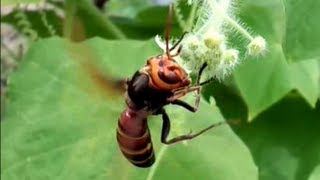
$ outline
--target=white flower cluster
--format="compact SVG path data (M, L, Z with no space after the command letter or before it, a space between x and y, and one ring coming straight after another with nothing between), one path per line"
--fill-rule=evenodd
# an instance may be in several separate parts
M220 34L216 32L211 33L213 34L207 34L203 36L198 36L194 34L189 34L186 38L182 43L183 45L183 49L180 55L179 61L190 70L193 72L197 72L204 63L207 63L208 65L206 69L205 74L208 78L215 77L219 79L222 79L232 71L236 64L238 64L239 51L235 49L228 49L225 42L226 42L224 35Z
M191 72L197 73L203 64L207 62L208 66L204 72L206 78L213 78L222 79L231 73L236 65L239 64L239 58L240 52L236 49L228 46L227 32L231 29L249 42L247 45L247 52L241 52L241 54L245 54L253 56L263 55L266 50L266 42L264 38L260 36L253 37L250 32L243 27L245 25L234 19L234 13L235 7L232 0L188 0L188 5L196 4L198 7L198 15L197 20L191 32L188 33L181 42L182 48L180 55L176 60ZM158 38L157 43L161 46Z

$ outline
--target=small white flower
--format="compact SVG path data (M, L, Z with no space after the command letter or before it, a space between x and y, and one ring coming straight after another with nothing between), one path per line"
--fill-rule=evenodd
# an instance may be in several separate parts
M189 49L192 50L197 50L199 47L201 43L199 39L196 35L191 34L185 38L184 43L187 44Z
M225 39L224 35L217 32L212 32L214 33L208 33L204 38L204 42L207 47L211 49L218 48L223 44Z
M229 49L225 51L224 58L225 63L231 66L232 67L233 67L238 64L239 52L238 50L234 49Z
M204 77L209 78L215 78L222 80L225 76L229 75L240 62L240 55L247 54L256 56L265 53L267 44L264 38L260 36L252 37L252 32L248 30L243 23L236 19L234 15L236 10L234 0L187 0L189 6L194 4L198 6L197 10L198 14L197 20L190 31L181 42L182 48L180 55L175 58L180 65L189 70L191 70L191 73L197 74L204 63L207 63L207 67L204 71ZM250 41L249 45L246 47L237 47L237 49L243 49L247 48L247 52L240 52L233 47L229 47L228 36L231 33L235 33ZM166 50L164 41L162 41L158 35L155 40L161 49Z
M249 44L248 47L248 51L249 55L258 56L258 55L262 55L266 50L266 42L264 38L260 36L258 36L254 38L253 39Z
M187 3L189 5L191 5L193 3L192 0L188 0Z

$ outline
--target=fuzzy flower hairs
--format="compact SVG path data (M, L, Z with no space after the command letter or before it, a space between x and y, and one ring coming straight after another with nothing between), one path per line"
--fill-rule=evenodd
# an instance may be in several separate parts
M266 51L266 42L264 38L260 36L253 36L251 32L246 29L242 23L234 18L235 7L232 0L188 0L188 5L196 6L197 10L197 19L191 31L186 34L181 42L182 48L180 55L175 58L189 73L198 72L201 67L205 62L208 65L204 73L205 79L215 78L221 80L232 72L235 66L239 64L240 54L244 54L244 56L258 56L263 55ZM229 47L228 37L227 34L231 31L239 36L245 43L246 48L238 47L240 49L246 49L246 52L239 52L239 50L233 47ZM164 44L157 35L156 40L157 44L165 51Z

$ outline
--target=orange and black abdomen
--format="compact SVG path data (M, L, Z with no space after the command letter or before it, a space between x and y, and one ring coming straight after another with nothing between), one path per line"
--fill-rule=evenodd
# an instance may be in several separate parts
M133 164L139 167L150 167L154 163L155 159L152 143L149 131L147 124L147 120L146 117L142 116L129 108L128 108L122 112L118 123L117 134L117 139L119 147L126 158Z

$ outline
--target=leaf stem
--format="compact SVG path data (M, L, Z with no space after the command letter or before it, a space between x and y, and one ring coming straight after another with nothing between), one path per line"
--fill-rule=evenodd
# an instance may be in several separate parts
M237 29L240 33L251 41L254 39L247 31L234 20L228 16L227 15L223 15L223 17L226 21L228 23L234 28Z
M187 27L186 25L185 31L190 32L192 29L194 23L194 19L197 11L197 5L194 3L191 8L190 14L187 21Z
M239 24L236 20L232 19L227 13L226 10L222 10L220 7L219 3L215 1L208 1L211 8L212 9L216 11L217 15L218 15L226 21L230 26L234 28L245 37L251 41L254 39L248 31L240 25Z
M73 18L73 17L75 13L75 8L76 10L75 6L69 5L67 0L66 4L65 9L66 14L63 28L63 36L69 38L71 37L72 30Z
M108 27L111 34L112 34L118 39L125 39L126 37L126 35L112 22L109 18L105 18L105 23L107 28Z
M105 37L113 39L125 39L126 37L124 33L111 21L98 11L93 5L90 1L84 0L77 0L79 1L71 0L67 0L66 2L67 10L71 10L75 11L71 13L67 11L71 16L71 18L73 18L72 16L77 16L75 17L83 21L82 22L86 31L85 33L92 33L86 35L91 36L98 36ZM72 23L70 28L72 29Z

